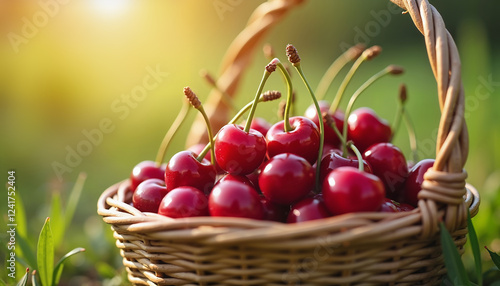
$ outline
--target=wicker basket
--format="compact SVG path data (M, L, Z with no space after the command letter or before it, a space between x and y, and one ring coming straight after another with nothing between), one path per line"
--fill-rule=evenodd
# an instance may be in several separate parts
M454 239L459 251L463 252L467 231L466 224L467 208L473 217L478 212L479 196L476 190L465 183L466 174L463 168L468 152L468 137L464 117L464 96L460 73L460 63L457 49L438 12L425 0L392 1L408 12L416 26L424 36L431 66L438 84L439 103L442 113L437 141L436 161L433 168L426 173L423 189L419 194L419 207L410 212L394 213L355 213L296 224L291 224L235 218L204 217L173 219L150 213L142 213L130 205L132 195L128 179L109 187L98 200L98 212L106 223L111 224L130 282L139 285L415 285L439 285L446 272L439 241L438 222L443 221ZM246 28L229 49L224 62L219 83L229 94L233 94L244 67L261 36L290 9L301 1L267 1L256 10ZM212 99L212 119L226 111L215 94Z

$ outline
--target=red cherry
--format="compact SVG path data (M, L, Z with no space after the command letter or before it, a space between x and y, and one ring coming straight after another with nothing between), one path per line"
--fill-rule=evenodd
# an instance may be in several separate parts
M320 166L320 182L323 182L324 178L333 170L339 167L346 166L355 167L353 168L358 168L359 162L357 158L345 158L341 156L338 152L331 152L323 157ZM372 173L371 167L369 165L365 160L363 160L364 172Z
M318 128L314 122L304 117L298 116L290 118L290 123L293 129L291 132L284 132L284 121L281 121L273 125L266 136L268 141L267 148L268 157L271 158L278 154L285 153L289 153L297 155L304 158L312 165L317 161L319 149L320 136Z
M237 181L227 180L215 185L209 196L209 200L208 204L209 208L209 212L211 216L238 217L257 219L260 220L264 218L264 210L260 200L260 196L254 188Z
M152 161L142 161L134 167L131 173L130 178L131 183L130 190L134 192L139 184L147 179L157 178L158 179L163 179L166 166L166 163L159 166L156 162Z
M337 215L354 212L370 212L379 210L383 202L385 195L384 187L382 181L376 176L352 167L340 167L333 171L326 177L322 187L322 192L325 203L328 209L333 215Z
M206 195L210 192L215 182L216 174L215 168L208 160L204 159L200 162L198 161L194 152L188 151L180 151L172 157L167 165L165 173L165 182L168 190L170 191L178 187L185 186L191 186L203 191Z
M397 203L394 201L388 198L384 198L383 202L379 211L382 212L388 212L390 213L399 212L399 208L398 207L399 203Z
M362 107L353 111L348 118L348 139L353 141L355 146L362 152L372 145L378 143L390 141L392 132L389 124L386 120L382 119L371 109L366 107Z
M410 211L414 209L414 207L408 204L404 203L400 203L396 206L398 207L398 211L401 212Z
M205 194L201 191L193 187L187 186L179 187L172 190L165 195L160 204L158 210L158 214L173 218L191 217L200 216L208 216L208 200Z
M287 216L289 212L290 209L288 205L282 205L274 203L267 199L267 198L263 196L261 197L261 201L264 211L264 220L274 221L281 222L286 222Z
M143 212L152 212L157 213L160 204L163 198L168 192L168 191L163 180L159 179L147 179L139 184L133 194L132 201L134 207Z
M315 173L311 165L303 158L293 154L285 153L274 156L261 167L261 172L259 178L259 187L264 196L274 203L283 204L291 204L299 200L308 194L314 187Z
M243 127L233 124L222 126L215 141L215 155L217 163L222 169L229 173L239 175L245 175L251 173L259 167L264 160L266 153L266 141L264 136L258 131L250 129L250 132L245 132Z
M418 194L421 190L421 186L424 180L424 175L428 169L432 167L435 161L434 159L425 159L420 161L410 169L403 188L400 195L401 199L399 200L403 203L406 203L413 206L413 207L417 207L418 203Z
M190 151L194 152L197 157L204 149L206 145L207 144L199 143L188 148L187 150ZM211 152L207 152L204 158L207 160L211 162ZM222 173L224 172L217 163L215 165L217 172L218 173Z
M251 123L250 128L255 130L259 132L265 137L269 129L271 128L271 126L273 125L263 118L259 117L254 117Z
M287 219L287 223L296 223L325 218L331 216L331 215L323 201L317 198L310 197L302 200L296 203L292 206Z
M332 114L330 110L330 103L323 100L318 102L318 104L322 113L326 113L333 119L338 130L342 132L343 127L344 123L344 113L338 109ZM341 141L331 126L325 124L324 127L324 140L325 144L330 144L337 147L340 145ZM305 117L311 120L319 127L319 120L316 109L314 104L308 107L305 112Z
M408 169L405 157L404 156L400 149L391 143L379 143L374 145L373 145L366 150L363 156L371 167L374 174L380 178L384 184L387 193L387 197L393 199L397 200L399 196L400 191L403 187L408 174Z

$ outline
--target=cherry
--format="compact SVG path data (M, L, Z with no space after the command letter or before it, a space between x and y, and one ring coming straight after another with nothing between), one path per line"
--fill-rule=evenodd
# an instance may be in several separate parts
M399 212L403 212L410 211L414 209L414 207L408 204L404 203L401 203L397 204L397 207Z
M374 174L380 178L384 184L387 193L387 197L396 200L399 198L399 193L403 187L408 174L408 169L405 157L404 156L400 149L391 143L379 143L369 147L365 152L363 156L371 167Z
M214 185L216 177L216 172L215 168L208 160L204 159L198 160L195 153L191 151L180 151L171 158L167 165L165 173L165 182L168 190L170 191L178 187L185 186L191 186L203 191L207 195Z
M384 199L379 211L382 212L388 212L390 213L399 212L399 203L397 203L394 201L388 198L384 198Z
M208 216L208 201L206 195L201 191L193 187L183 186L174 189L167 193L161 201L158 210L158 214L173 218L191 217L200 216Z
M266 137L268 142L267 147L267 153L269 158L282 153L289 153L297 155L306 159L310 164L314 164L317 160L320 144L320 135L317 126L311 120L301 116L297 116L289 119L291 125L293 129L289 132L285 131L285 121L283 120L273 125L269 130Z
M337 168L344 166L350 166L355 168L358 167L359 163L357 158L346 158L341 156L339 151L335 151L328 154L324 156L320 164L320 182L323 182L325 177L332 171ZM372 173L371 167L369 165L365 160L363 160L364 170L369 173Z
M210 215L212 216L239 217L255 219L260 220L264 218L264 209L261 203L259 195L255 189L247 185L237 181L228 180L216 184L209 196L208 206Z
M343 127L344 123L344 114L341 110L337 110L333 113L329 111L330 106L329 102L323 100L318 102L321 111L325 129L324 132L324 143L334 146L340 146L341 140L337 135L333 128L327 123L328 121L323 116L329 116L333 121L338 130L341 131ZM319 126L319 120L316 109L315 105L310 105L305 112L305 117L313 121L317 125Z
M148 161L143 161L136 165L133 169L130 176L130 189L133 193L139 184L144 181L148 179L154 179L152 178L160 179L164 179L164 173L166 168L166 164L160 165L153 161L147 160Z
M288 205L282 205L274 203L267 199L267 198L263 196L261 197L261 201L264 211L264 220L274 221L281 222L286 222L287 216L289 212L290 209Z
M380 117L371 109L367 107L362 107L353 111L348 118L348 123L347 138L353 141L357 148L363 153L367 148L376 143L387 142L391 139L391 128L388 122Z
M330 217L331 215L322 199L312 197L308 197L296 203L292 206L287 218L287 223L298 223L302 222Z
M132 198L133 206L139 210L143 212L152 212L157 213L160 204L163 198L168 192L168 191L163 180L159 179L147 179L138 185L134 193Z
M314 170L307 160L294 154L284 153L273 157L262 166L259 178L259 187L264 196L272 202L280 204L291 204L299 200L308 194L314 187Z
M242 127L235 124L229 124L231 125L226 125L221 128L215 140L215 151L216 161L220 168L231 174L240 175L250 174L259 167L264 160L267 150L265 137L258 131L251 129L247 132Z
M337 215L354 212L365 212L378 211L382 205L385 195L384 185L380 179L374 175L352 167L339 167L328 174L323 183L322 190L324 201L328 209L333 215Z
M416 208L418 204L418 194L421 190L421 186L424 180L424 175L428 169L432 167L435 161L434 159L423 159L413 166L410 170L407 177L403 188L400 195L401 199L400 200L402 203L406 203Z

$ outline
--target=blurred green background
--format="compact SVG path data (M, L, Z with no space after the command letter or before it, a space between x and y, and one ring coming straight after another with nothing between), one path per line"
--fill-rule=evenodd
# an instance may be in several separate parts
M161 140L182 105L182 87L190 85L203 102L211 88L198 74L203 68L215 75L228 46L246 24L248 18L261 1L212 0L208 1L134 1L130 0L44 1L17 0L0 2L0 126L2 135L0 161L3 181L7 183L7 170L16 170L17 196L22 197L30 218L28 227L35 243L40 228L49 213L51 192L61 192L64 199L81 171L88 175L73 224L65 236L63 252L78 246L86 247L87 253L73 257L64 275L68 285L100 285L115 275L110 269L122 270L118 250L114 247L109 228L96 213L96 203L100 194L109 186L128 177L133 166L141 161L154 159ZM271 43L281 61L287 61L283 51L287 43L293 43L300 53L303 69L312 86L316 86L324 72L345 47L361 42L367 45L380 45L384 50L379 57L363 65L347 91L350 95L367 78L390 63L405 67L405 75L384 78L375 84L362 96L357 104L370 106L390 122L394 118L398 88L401 83L407 84L409 99L407 108L415 123L421 157L433 157L439 116L436 86L428 61L423 38L415 28L409 16L400 14L393 4L383 1L336 1L307 1L295 9L267 35L261 45ZM470 134L470 152L466 168L469 175L468 181L478 189L483 197L480 212L474 220L481 244L500 252L500 150L499 108L500 104L500 39L494 13L500 9L498 1L430 1L441 13L461 52L462 74L466 95L466 117ZM269 62L258 48L252 62L244 76L235 100L240 107L252 98L257 88L264 66ZM188 121L167 152L167 158L182 149L195 113L191 112ZM302 113L311 102L297 75L292 74L298 94L297 113ZM257 109L257 115L272 121L276 119L277 103L268 103ZM404 127L393 141L407 154L411 154ZM285 90L281 78L272 76L265 89ZM146 93L139 99L125 99L137 88L146 87ZM80 160L67 158L74 149L87 147ZM156 69L157 81L144 82ZM6 205L0 205L2 218L6 216ZM329 92L334 93L340 81L336 80ZM0 238L7 238L2 224ZM85 134L94 134L94 144Z

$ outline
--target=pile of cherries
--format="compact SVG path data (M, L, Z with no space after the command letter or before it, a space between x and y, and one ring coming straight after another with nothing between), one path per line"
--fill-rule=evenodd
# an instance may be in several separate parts
M142 212L152 212L173 218L204 216L238 217L292 223L318 219L354 212L394 212L409 211L416 207L424 173L433 165L434 160L426 159L418 162L412 166L398 147L391 143L395 129L370 108L362 107L351 111L355 99L367 86L356 92L345 112L325 100L317 101L303 74L296 49L289 44L287 51L288 60L297 70L309 90L314 103L305 112L304 116L290 116L290 108L293 90L288 72L276 57L266 66L263 78L254 100L213 136L207 119L210 142L193 146L172 156L166 165L156 161L144 161L135 166L130 176L130 189L133 193L132 205ZM272 124L261 118L253 118L258 103L264 101L262 90L268 76L279 68L287 82L287 99L282 121ZM358 46L342 55L350 60L356 60L351 71L355 71L361 63L374 57L379 51L377 46L365 49ZM204 114L203 107L190 88L185 88L184 93L194 107ZM251 107L247 121L240 125L234 122ZM397 74L402 70L392 67L385 70L385 74ZM266 92L276 97L281 94L276 91ZM346 85L350 78L346 77L342 83ZM341 100L336 97L334 103Z

